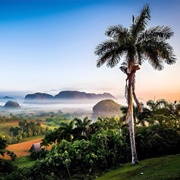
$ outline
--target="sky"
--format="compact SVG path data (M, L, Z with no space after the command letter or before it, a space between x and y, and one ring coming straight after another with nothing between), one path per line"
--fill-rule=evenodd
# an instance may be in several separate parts
M42 92L54 95L63 90L70 90L85 91L91 93L99 93L108 92L117 97L120 103L124 101L124 90L126 77L119 69L120 64L113 68L108 68L105 64L100 68L95 67L97 58L94 53L96 46L107 39L104 33L109 26L121 24L125 27L131 26L132 15L137 16L145 4L149 4L151 9L151 20L147 26L150 27L160 25L170 26L174 32L174 35L169 42L172 46L177 59L176 65L166 65L162 71L154 70L148 62L144 63L141 67L136 76L136 93L140 101L155 100L164 98L169 101L180 100L180 23L179 19L180 15L180 0L88 0L0 0L0 63L1 67L0 74L0 95L19 95L24 96L28 93Z

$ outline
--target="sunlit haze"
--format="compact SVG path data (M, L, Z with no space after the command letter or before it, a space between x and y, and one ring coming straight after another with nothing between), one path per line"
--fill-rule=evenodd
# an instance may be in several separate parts
M0 76L0 95L14 95L24 96L28 93L42 92L54 95L63 90L72 90L83 91L91 93L99 93L108 92L115 96L119 99L119 103L125 103L124 95L125 81L126 77L119 69L120 64L114 68L109 68L104 65L100 68L95 67L97 58L94 53L96 46L106 39L104 33L110 25L114 25L121 24L127 28L131 25L132 15L137 16L144 5L149 3L151 10L151 20L148 27L160 25L170 26L174 32L173 38L169 41L173 48L177 59L177 63L172 65L166 65L162 71L154 70L148 62L144 63L141 68L137 73L136 86L136 93L140 100L144 102L150 99L158 99L163 98L170 101L180 100L180 37L180 1L178 0L118 0L24 0L0 0L0 59L1 65Z

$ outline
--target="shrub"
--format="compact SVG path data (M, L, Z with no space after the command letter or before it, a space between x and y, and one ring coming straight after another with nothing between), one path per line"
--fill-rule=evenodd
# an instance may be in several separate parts
M17 169L17 167L13 165L11 161L3 160L0 159L0 174L5 174L3 175L9 174L13 171Z
M49 151L43 150L41 151L32 151L30 155L29 155L32 160L35 160L45 158L45 157L48 152Z
M158 125L154 125L146 128L142 127L137 129L136 134L136 141L137 151L139 159L142 159L154 157L159 157L164 155L168 155L180 153L180 134L176 129L170 128L166 128Z

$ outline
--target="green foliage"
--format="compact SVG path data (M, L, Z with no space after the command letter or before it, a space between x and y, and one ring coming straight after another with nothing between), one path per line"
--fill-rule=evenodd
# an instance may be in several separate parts
M91 122L92 121L87 118L89 117L86 117L82 120L78 118L74 118L73 120L69 120L65 122L61 122L59 128L54 130L55 131L50 131L46 134L42 144L46 146L47 144L51 144L54 142L60 142L64 139L68 141L73 141L79 139L88 139L90 135L88 130Z
M174 129L170 128L166 128L158 125L154 125L147 128L137 128L136 131L136 140L137 146L136 144L138 155L139 153L139 159L144 159L153 157L157 157L170 154L175 154L180 153L180 132Z
M13 162L15 160L17 156L16 155L13 151L8 151L7 149L6 154L10 156Z
M0 149L5 149L7 147L7 143L6 139L2 136L0 136Z
M30 155L28 156L33 160L35 160L45 158L45 157L48 152L44 150L40 151L32 151Z
M152 124L155 123L160 125L163 126L174 128L180 128L180 100L179 102L175 101L174 103L168 102L166 100L162 99L160 100L154 101L150 100L147 102L147 106L149 107L151 111L151 116L146 120L148 121Z
M86 116L86 117L82 119L84 120L82 120L78 118L74 118L75 126L73 134L74 134L74 139L76 140L85 139L89 139L90 135L89 128L90 123L91 125L92 120L91 120Z
M13 162L15 160L17 156L16 155L14 152L7 150L6 151L7 144L7 140L4 138L6 137L0 136L0 155L4 156L4 154L6 154L10 156Z
M48 129L43 128L40 123L38 120L38 122L36 121L31 121L29 122L25 120L20 120L19 122L19 126L15 127L16 126L11 126L9 130L9 131L11 135L11 137L7 136L7 135L5 136L8 142L8 144L17 143L21 141L22 141L23 138L31 137L33 136L37 136L45 134Z
M61 118L52 117L52 114L51 117L46 118L45 120L48 124L48 126L59 126L61 121L65 120Z
M168 102L166 100L162 99L155 101L150 100L146 103L148 108L145 108L143 104L141 104L143 111L144 112L139 112L138 107L134 106L133 111L133 112L135 123L137 126L141 126L158 125L167 127L172 128L180 129L180 102L175 101L174 103ZM123 114L122 119L122 121L125 121L126 117L127 109L129 109L125 106L121 107L121 109Z
M28 122L25 120L21 121L19 121L19 126L21 127L21 131L20 133L26 137L27 136L36 136L42 134L43 132L40 122L38 122L32 121Z
M30 157L26 158L20 162L21 158L16 160L15 161L15 165L21 164L17 170L8 175L6 174L7 179L27 179L31 180L42 179L94 179L96 175L99 175L113 168L118 167L131 160L131 156L128 127L121 125L120 119L116 118L111 118L99 119L92 124L87 117L82 120L76 118L63 125L61 129L49 132L43 140L46 145L49 143L48 138L52 142L52 149L48 151L35 152L31 153ZM178 129L157 125L145 127L136 127L136 144L139 158L142 159L153 157L158 157L163 155L180 153L180 133ZM75 136L74 131L77 127L80 136ZM82 131L84 127L88 134L88 139ZM56 140L61 136L60 141ZM68 138L72 136L72 140ZM68 134L65 136L65 131ZM28 168L25 168L27 163ZM33 159L33 162L29 159Z
M61 179L66 179L70 178L75 179L84 179L92 177L96 174L100 174L112 168L117 167L126 162L129 162L131 156L129 142L129 136L128 129L125 127L120 129L115 126L112 126L112 121L113 120L109 119L109 124L107 118L103 121L98 121L100 128L93 134L89 140L84 139L72 141L62 140L60 143L52 145L52 149L47 153L45 157L37 161L37 162L29 171L28 176L34 179L33 174L37 174L35 178L39 178L49 179L53 177L56 180L58 176ZM137 149L141 159L160 156L167 154L173 154L180 153L179 145L180 143L180 136L177 130L159 126L152 126L148 127L137 127L136 129Z
M17 169L17 167L13 165L14 164L10 161L8 161L2 160L0 158L0 176L1 178L3 174L4 175L9 174Z

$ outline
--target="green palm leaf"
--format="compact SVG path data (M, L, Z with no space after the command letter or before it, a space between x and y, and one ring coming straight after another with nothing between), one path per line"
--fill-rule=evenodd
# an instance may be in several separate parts
M133 37L137 37L137 35L145 29L148 23L148 19L149 21L151 17L150 14L150 10L149 5L145 5L141 11L139 16L137 16L134 20L132 25L130 29L133 36Z

